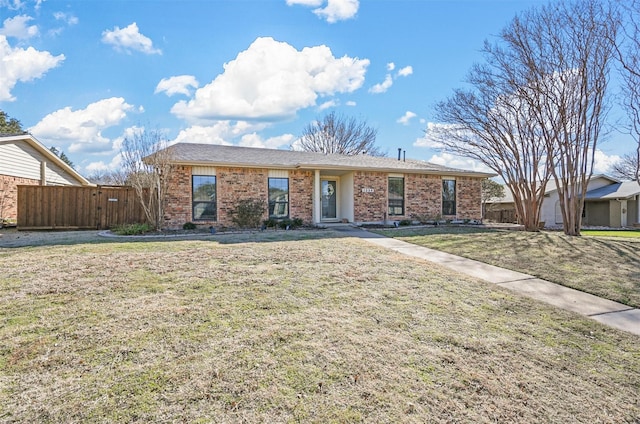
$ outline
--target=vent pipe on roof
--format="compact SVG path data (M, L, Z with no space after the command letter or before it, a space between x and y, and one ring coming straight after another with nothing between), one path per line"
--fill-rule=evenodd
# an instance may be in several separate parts
M401 153L402 149L400 148L398 148L398 161L402 160L401 159Z
M406 162L406 150L404 150L403 153L403 162Z

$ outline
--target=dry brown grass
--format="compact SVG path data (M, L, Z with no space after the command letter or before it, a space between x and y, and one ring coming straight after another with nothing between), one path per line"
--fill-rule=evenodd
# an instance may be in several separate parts
M398 238L408 242L462 256L505 268L530 274L540 278L635 307L640 308L640 238L582 237L568 237L559 232L549 232L531 233L519 231L509 231L481 230L470 227L441 227L435 228L392 230L382 231L385 235Z
M0 421L7 422L482 422L634 422L640 418L640 350L638 338L432 265L328 232L250 235L167 242L117 242L0 249L0 260L6 265L0 278Z

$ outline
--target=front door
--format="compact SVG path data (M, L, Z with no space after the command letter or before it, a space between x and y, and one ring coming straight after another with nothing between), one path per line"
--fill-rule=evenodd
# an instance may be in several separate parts
M333 180L322 180L321 183L322 200L321 215L321 220L333 220L337 219L337 181Z

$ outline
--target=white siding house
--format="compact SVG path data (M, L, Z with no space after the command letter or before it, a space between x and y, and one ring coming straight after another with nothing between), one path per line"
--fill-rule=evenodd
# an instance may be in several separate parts
M14 221L17 217L17 185L93 185L43 145L29 133L20 135L14 135L0 136L0 220Z

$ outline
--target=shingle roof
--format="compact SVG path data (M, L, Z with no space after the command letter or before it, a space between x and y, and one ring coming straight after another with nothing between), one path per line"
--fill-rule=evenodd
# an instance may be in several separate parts
M417 160L399 160L387 157L377 157L366 155L359 155L351 156L336 154L327 154L312 152L285 150L268 149L193 143L179 143L169 147L173 163L180 164L213 166L218 165L248 167L282 168L287 169L329 169L352 170L371 170L391 172L399 172L490 177L494 174L452 168Z
M617 183L598 188L587 192L586 195L586 199L592 200L603 199L601 200L620 199L627 199L640 194L640 184L635 181L627 181L625 182Z

